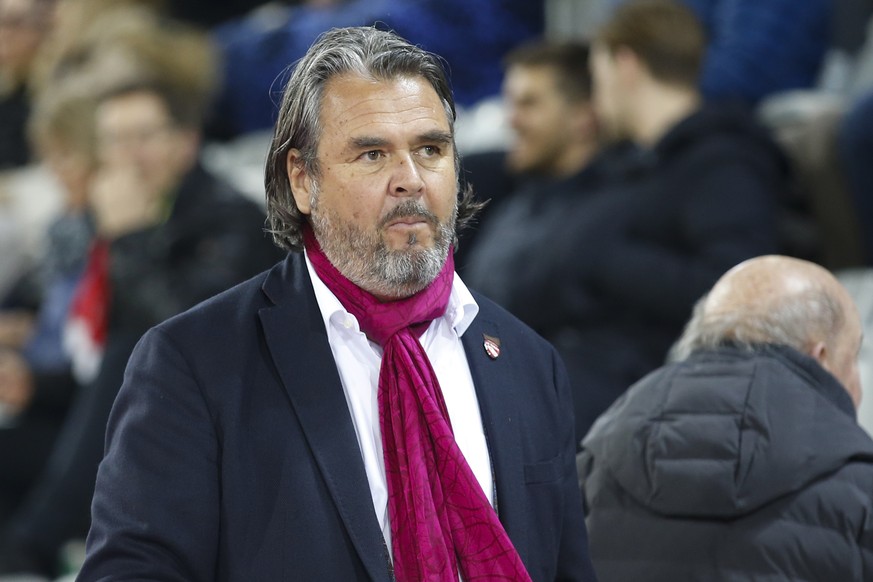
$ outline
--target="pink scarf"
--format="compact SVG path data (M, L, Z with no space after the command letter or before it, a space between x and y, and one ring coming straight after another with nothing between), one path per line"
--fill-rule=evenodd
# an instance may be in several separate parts
M457 582L459 570L465 580L530 580L519 556L455 441L440 386L426 354L418 339L432 320L445 313L453 282L454 266L451 250L442 271L429 286L412 297L383 303L345 278L325 257L311 230L307 228L303 236L307 254L318 276L357 320L368 337L384 347L378 385L379 414L388 489L388 506L391 529L395 576L398 582L426 581Z

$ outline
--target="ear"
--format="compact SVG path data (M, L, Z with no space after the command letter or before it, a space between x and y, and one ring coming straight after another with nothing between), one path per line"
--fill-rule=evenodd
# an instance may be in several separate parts
M826 344L822 341L818 341L807 351L808 355L815 359L822 367L829 370L828 362L829 354Z
M293 148L288 151L286 159L286 170L293 197L299 211L304 215L309 215L311 211L310 199L312 181L306 172L302 157L299 149Z
M586 141L593 142L597 140L598 132L598 125L592 104L587 101L572 104L568 121L572 128L574 134L581 137Z

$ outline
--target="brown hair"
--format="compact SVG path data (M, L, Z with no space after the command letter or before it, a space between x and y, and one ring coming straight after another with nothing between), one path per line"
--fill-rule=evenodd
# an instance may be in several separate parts
M550 67L556 72L557 84L558 89L567 100L575 102L590 100L592 82L588 63L589 55L589 47L582 42L574 41L553 42L545 41L532 41L521 45L507 54L503 61L504 67L508 69L515 67Z
M632 0L617 8L610 19L600 28L595 37L594 43L605 47L612 53L622 47L629 49L643 61L654 78L662 82L692 87L697 86L706 45L705 33L700 22L690 9L674 0Z

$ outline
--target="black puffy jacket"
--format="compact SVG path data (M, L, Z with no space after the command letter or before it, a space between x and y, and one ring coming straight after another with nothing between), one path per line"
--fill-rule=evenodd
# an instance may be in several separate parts
M798 581L843 582L873 580L873 440L855 423L853 403L841 385L813 360L787 347L763 346L753 352L733 347L695 353L686 361L664 367L641 380L599 419L584 441L580 461L580 477L585 498L592 558L601 582L622 581Z

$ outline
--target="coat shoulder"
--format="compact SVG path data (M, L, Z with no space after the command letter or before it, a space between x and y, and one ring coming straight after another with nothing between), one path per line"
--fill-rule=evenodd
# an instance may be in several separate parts
M487 324L491 324L499 326L502 333L511 334L534 346L550 350L551 344L534 330L499 304L479 293L471 290L473 296L480 309L476 319Z

